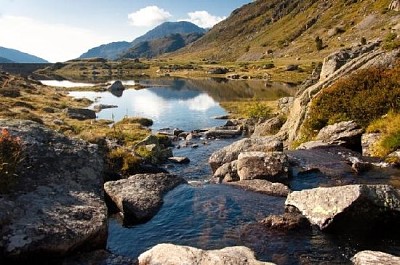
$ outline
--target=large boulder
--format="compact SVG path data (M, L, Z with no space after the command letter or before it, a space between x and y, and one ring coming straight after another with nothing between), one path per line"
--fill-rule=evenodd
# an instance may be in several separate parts
M1 213L0 218L0 251L0 261L2 255L18 262L39 262L50 257L62 257L74 251L82 251L105 247L107 238L107 210L103 196L103 160L97 146L78 140L73 140L31 121L12 120L12 121L0 120L0 128L7 128L12 135L20 138L24 147L23 151L24 157L21 168L17 173L17 182L8 195L3 193L0 202Z
M112 92L117 91L121 91L125 90L125 88L121 81L118 80L116 81L107 88L108 90Z
M260 179L255 179L251 180L243 180L235 182L229 182L230 185L238 187L247 190L251 191L265 194L271 196L286 197L290 193L290 189L285 185L281 183L274 183L266 180Z
M326 126L320 130L315 140L320 140L325 143L332 144L340 145L348 148L352 150L361 152L361 137L364 131L358 124L353 121L346 121L340 122L335 124Z
M354 265L389 265L400 264L400 257L395 256L390 254L378 251L374 251L367 250L359 252L351 259Z
M257 261L252 251L248 248L243 246L229 247L218 250L204 250L186 246L181 246L170 244L159 244L139 256L139 265L157 265L161 264L166 265L189 264L204 265L226 265L230 264L245 265L263 265L272 264L272 263Z
M224 164L217 169L214 173L213 178L214 182L220 183L223 182L227 182L238 181L239 179L239 177L237 173L237 160L234 160L234 161L227 163Z
M260 137L264 136L273 135L277 133L283 124L284 123L282 118L278 117L274 117L262 123L256 124L253 132L252 137Z
M237 172L240 179L241 180L264 179L275 182L284 181L288 180L289 164L288 157L282 152L241 152L238 157L237 168Z
M163 195L177 186L186 182L183 178L165 173L160 173L156 174L139 174L131 176L127 179L123 179L116 181L111 181L104 184L104 189L107 195L124 216L124 221L130 224L147 221L155 215L161 207L163 202Z
M296 191L290 193L284 205L296 207L312 224L316 225L322 230L338 231L361 232L387 229L392 230L390 224L397 228L400 223L400 191L388 185L349 185L327 188L317 188L308 190Z
M64 110L68 118L80 120L95 119L96 119L96 112L92 110L88 109L74 108L68 108Z
M213 153L209 159L209 163L214 173L220 166L226 163L236 160L241 152L250 151L259 151L263 152L274 151L283 151L283 142L272 136L271 137L253 138L246 138L235 142L230 145L223 148Z

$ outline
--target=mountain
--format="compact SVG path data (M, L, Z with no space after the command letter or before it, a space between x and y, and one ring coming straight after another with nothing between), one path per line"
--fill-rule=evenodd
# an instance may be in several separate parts
M187 58L194 59L206 59L228 61L248 61L284 57L319 59L324 57L332 52L361 42L363 37L367 41L379 38L383 40L395 31L399 34L400 27L398 17L398 12L389 8L391 0L339 0L335 1L315 0L256 0L233 11L227 19L217 24L199 40L189 47L183 48L173 55L177 59Z
M133 47L124 52L118 59L135 58L151 58L156 57L162 54L173 52L184 47L202 37L205 34L201 33L180 34L176 33L165 37L159 38L153 40L140 42Z
M121 54L131 48L140 43L150 41L168 36L172 34L183 34L198 33L203 34L207 31L204 29L199 27L192 23L184 21L179 22L166 22L158 26L132 41L133 42L115 42L107 44L102 45L91 49L87 52L81 55L79 58L87 58L100 57L114 60L121 56Z
M14 61L8 59L3 57L0 57L0 63L14 63Z
M26 53L13 49L2 47L0 47L0 56L13 62L20 63L47 63L49 62L45 60L36 56Z

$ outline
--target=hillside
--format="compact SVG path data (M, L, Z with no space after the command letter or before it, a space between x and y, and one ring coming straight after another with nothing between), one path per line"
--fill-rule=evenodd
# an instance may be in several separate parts
M0 57L0 63L13 63L13 61L3 57Z
M149 41L140 42L133 47L129 49L120 56L119 59L136 58L152 58L158 56L162 54L173 52L195 41L204 35L200 33L192 33L190 34L172 34L168 36L161 38L156 39Z
M184 21L179 22L165 22L132 41L133 42L115 42L107 44L102 45L91 49L87 52L81 55L79 58L91 58L100 57L113 60L121 56L121 54L138 44L145 42L151 41L156 39L163 38L172 34L183 34L198 33L203 34L207 31L204 29L199 27L192 23Z
M13 49L2 47L0 47L0 57L2 57L11 61L11 62L22 63L47 63L49 62L45 60L36 56L26 53Z
M258 0L233 11L229 17L212 28L205 36L189 47L181 50L174 55L178 59L182 57L194 59L206 59L228 61L248 61L284 57L303 57L319 59L338 49L359 43L363 37L368 41L378 38L383 39L394 31L398 33L400 29L400 12L388 9L392 0L372 0L356 1L342 0L334 1L312 0ZM317 36L322 40L319 51L316 46Z

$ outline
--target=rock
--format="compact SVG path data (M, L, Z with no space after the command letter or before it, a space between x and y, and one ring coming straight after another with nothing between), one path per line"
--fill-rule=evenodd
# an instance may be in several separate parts
M183 132L184 134L184 131L177 128L176 127L173 131L173 135L176 136L180 136Z
M116 105L99 104L98 104L94 106L93 105L93 109L97 112L99 112L104 109L113 108L118 108L118 106Z
M400 257L395 256L383 252L366 250L364 251L359 252L350 260L352 261L354 265L389 265L400 264Z
M237 174L237 160L236 160L229 163L226 163L217 169L214 174L213 177L216 181L217 183L226 182L237 181L239 180L239 176Z
M274 196L285 197L290 193L290 189L285 185L281 183L274 183L266 180L260 179L255 179L251 180L243 180L235 182L229 182L229 184L238 187L243 188L243 189L252 191L265 194L270 196Z
M248 248L243 246L229 247L218 250L204 250L186 246L181 246L169 244L159 244L139 256L139 265L160 265L158 264L167 265L187 264L206 265L221 265L236 264L244 265L273 264L256 260L253 252Z
M353 121L347 121L329 125L325 127L320 130L315 140L320 140L326 143L340 145L348 148L352 150L361 152L361 137L364 131L360 126Z
M292 106L294 101L294 97L283 97L278 100L278 107L281 113L283 114L287 114Z
M378 142L379 141L381 137L381 133L366 133L361 136L362 155L365 156L374 156L374 153L373 148L374 144Z
M164 173L160 173L158 174L139 174L131 176L127 179L123 179L116 181L111 181L104 184L104 190L111 200L124 215L124 221L130 224L147 221L153 217L159 210L163 202L163 195L177 186L187 182L182 178L177 176Z
M103 177L104 163L97 146L78 140L68 138L32 121L12 120L13 121L0 120L0 128L7 128L12 135L20 138L23 144L25 157L18 173L18 182L9 195L3 193L0 202L0 224L2 228L0 232L0 245L2 249L0 260L3 255L7 258L17 263L28 261L32 264L36 262L41 263L41 259L62 257L74 251L83 251L105 247L107 239L107 210L103 196Z
M199 145L197 144L193 144L192 143L191 148L195 149L199 147Z
M68 117L68 118L81 120L94 119L96 118L96 114L95 111L87 109L73 108L67 108L65 111L65 112Z
M216 68L209 70L208 73L211 74L225 74L229 72L230 71L226 68Z
M108 90L112 92L117 91L121 91L125 90L125 88L121 81L118 80L116 81L107 88Z
M288 158L283 152L258 152L254 151L252 152L244 152L240 153L238 157L237 168L238 175L241 180L264 179L275 182L284 181L288 180L289 163Z
M389 6L389 10L400 11L400 0L392 0Z
M223 129L214 128L209 130L204 134L206 138L231 138L242 135L242 130L239 128L231 129L227 129L221 128Z
M220 115L222 116L217 116L213 118L215 119L220 119L225 120L229 119L229 115Z
M393 166L397 166L398 168L400 165L400 150L397 150L389 154L386 158L386 160L390 162Z
M104 250L98 250L89 253L79 254L68 258L63 261L61 265L138 265L138 260L132 258L116 255L108 252Z
M169 157L168 160L175 163L181 164L185 164L190 162L190 159L186 157Z
M290 193L284 205L295 207L313 224L318 226L321 230L325 230L341 232L360 232L389 229L393 232L392 225L397 226L400 224L400 191L388 185L349 185L327 188L317 188L308 190L296 191Z
M290 64L291 65L287 65L285 70L288 71L295 71L299 69L299 66L298 65Z
M322 141L320 140L316 141L311 141L303 143L295 149L300 150L308 150L317 148L322 147L326 147L330 146L330 144Z
M252 137L258 137L272 135L276 134L279 130L283 124L285 122L279 117L274 117L262 123L256 125L254 131L252 135Z
M271 215L260 221L260 223L270 229L282 230L287 231L301 229L310 227L310 223L308 221L304 216L299 213L291 212L287 212L282 215Z
M169 143L170 142L166 141L165 144L160 144L160 140L157 136L153 135L150 135L134 146L134 149L137 150L144 148L146 149L146 153L150 153L149 154L147 158L150 162L154 164L158 164L163 161L167 160L168 158L173 156L172 148L166 146L164 145Z
M271 137L253 138L246 138L235 142L230 145L223 148L213 153L209 159L210 165L214 173L220 166L226 163L236 160L241 152L250 151L259 151L263 152L274 151L283 151L283 142L272 136Z

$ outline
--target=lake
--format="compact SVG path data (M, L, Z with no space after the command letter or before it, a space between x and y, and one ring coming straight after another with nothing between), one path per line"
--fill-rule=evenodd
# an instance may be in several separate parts
M207 161L213 152L238 139L210 140L206 145L200 144L198 149L186 148L174 149L174 155L190 157L191 162L186 165L176 165L168 163L161 165L172 173L181 175L194 185L182 185L167 194L164 199L164 203L158 214L147 223L127 227L123 225L118 215L110 216L109 221L109 231L107 248L114 253L134 257L159 243L172 243L210 249L239 245L244 245L253 249L260 260L270 261L280 264L349 264L349 258L359 250L372 249L395 253L400 253L400 241L396 239L357 238L349 235L344 236L322 233L316 228L286 233L268 230L255 223L271 214L281 214L284 210L284 198L273 197L247 191L224 185L208 184L212 173ZM126 116L142 116L154 120L153 132L164 128L179 128L187 131L223 125L226 121L214 119L215 116L225 115L226 111L220 107L219 102L248 99L275 100L281 97L290 96L296 94L296 88L288 84L272 83L257 80L237 81L230 81L223 79L205 79L197 80L165 78L167 79L139 80L146 88L138 90L129 89L117 94L106 92L70 92L71 96L80 98L85 97L95 101L91 107L97 104L117 105L118 108L101 110L98 114L98 118L117 121ZM320 176L310 174L298 179L292 179L290 185L297 189L301 189L317 185L326 180Z

